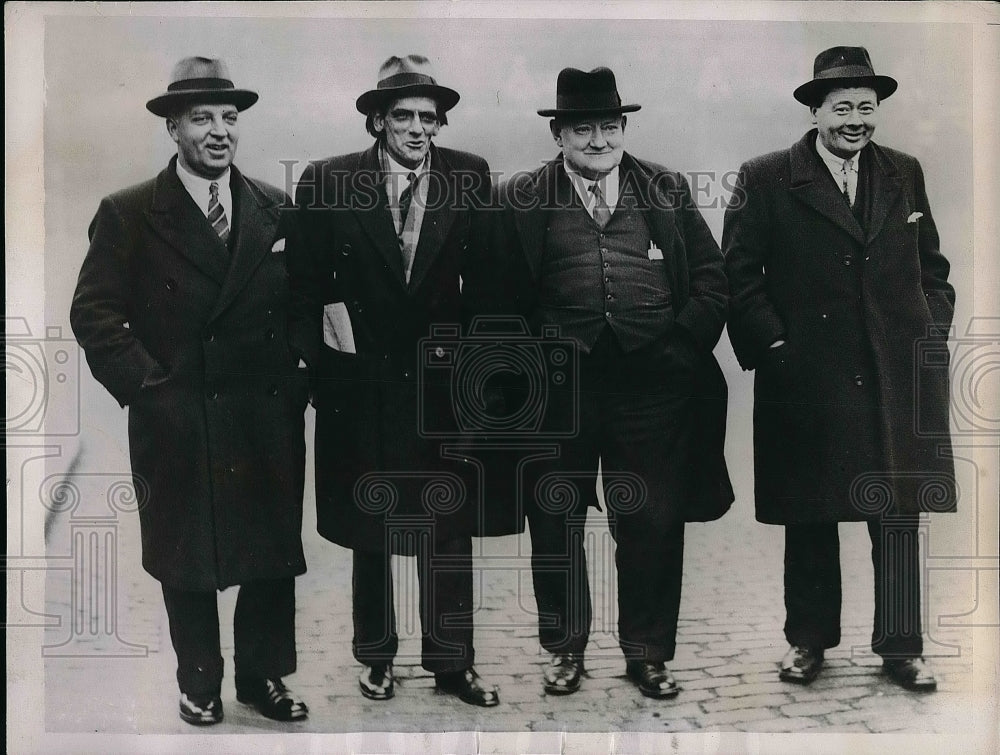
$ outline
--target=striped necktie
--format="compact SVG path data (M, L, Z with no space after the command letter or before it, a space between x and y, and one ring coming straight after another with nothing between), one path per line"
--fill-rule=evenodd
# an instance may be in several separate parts
M603 229L611 219L612 214L604 197L601 189L596 181L591 187L591 191L595 199L595 204L593 213L593 217L599 227Z
M845 160L842 165L842 186L843 194L849 206L853 206L854 202L852 200L849 188L850 183L849 178L853 164L853 158Z
M230 230L224 209L219 200L219 187L217 182L211 182L210 187L210 198L208 212L208 219L214 229L224 244L228 241Z

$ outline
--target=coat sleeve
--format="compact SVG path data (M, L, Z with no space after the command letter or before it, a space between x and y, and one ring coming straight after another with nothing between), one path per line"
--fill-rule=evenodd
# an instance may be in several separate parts
M747 370L757 367L761 354L774 342L785 337L786 330L783 320L768 297L765 275L768 253L768 215L764 194L755 184L755 178L750 167L745 163L740 169L732 197L725 213L723 239L723 250L732 298L728 327L730 340L740 365Z
M680 176L679 186L681 203L680 214L683 223L689 282L689 298L677 315L676 322L706 351L712 351L720 337L727 317L729 290L725 272L725 263L719 247L701 213L695 204L687 180Z
M922 216L919 220L919 233L918 242L921 270L921 286L939 336L947 336L954 315L955 293L953 286L948 282L950 263L940 250L940 239L931 212L925 189L924 176L919 162L915 161L914 178L915 204Z
M103 199L89 230L90 246L81 268L70 311L72 329L85 354L94 376L123 407L131 402L141 390L165 381L168 373L134 335L129 326L129 265L137 243L113 198Z
M320 170L317 165L310 163L304 171L297 185L295 195L295 208L292 214L293 231L289 235L286 255L290 289L289 340L291 349L314 370L318 363L322 340L322 325L323 303L318 261L319 250L333 241L323 239L322 210L323 197L320 188Z

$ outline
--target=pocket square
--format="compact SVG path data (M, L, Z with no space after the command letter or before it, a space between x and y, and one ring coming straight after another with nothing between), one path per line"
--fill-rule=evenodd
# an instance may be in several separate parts
M283 252L285 249L285 238L281 238L274 243L270 251L273 253Z
M662 250L657 247L653 242L650 242L650 246L648 250L648 259L653 260L663 260L663 254Z
M326 346L343 353L356 354L356 348L350 316L344 302L336 302L324 305L323 324L323 339Z
M919 212L912 212L909 216L906 223L913 223L923 217L923 213Z

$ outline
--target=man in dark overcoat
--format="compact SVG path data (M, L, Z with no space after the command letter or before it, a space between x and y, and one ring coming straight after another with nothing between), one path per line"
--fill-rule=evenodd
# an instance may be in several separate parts
M543 687L548 694L567 694L579 690L592 617L584 539L587 509L598 504L596 486L599 463L618 573L618 628L628 674L643 695L658 699L676 696L679 688L666 664L674 656L681 589L685 522L720 517L734 500L723 455L727 386L712 352L726 319L728 292L722 255L681 174L624 152L625 114L641 108L622 104L612 70L601 67L588 72L566 67L558 76L556 108L539 110L562 153L541 168L515 176L502 187L503 222L495 230L508 258L500 276L509 295L509 310L524 317L536 337L554 331L575 347L579 373L549 383L545 422L576 425L558 444L558 457L536 462L524 488L541 646L552 655L543 672Z
M724 246L732 295L729 335L742 367L755 370L754 442L756 515L760 522L785 525L784 589L786 613L785 634L791 647L781 663L780 678L793 682L810 682L821 669L825 649L839 644L841 599L838 521L866 521L870 532L875 580L873 647L891 678L906 688L933 690L936 682L922 654L918 546L918 512L954 510L956 493L948 430L947 334L953 315L954 293L926 195L921 167L916 158L871 142L880 104L898 88L895 79L875 74L865 48L836 46L816 56L813 79L795 90L794 97L811 109L816 127L792 147L744 163L725 221ZM939 362L925 370L917 358L921 344L935 346Z
M191 724L213 724L223 719L220 689L223 675L216 591L240 584L234 624L236 699L256 706L264 716L286 721L305 719L308 707L289 692L280 679L296 670L294 577L306 571L300 539L304 474L304 412L309 378L289 344L289 297L284 249L291 225L279 208L291 200L280 190L243 175L234 165L240 112L257 102L257 93L235 87L222 61L192 56L174 67L168 91L146 103L151 113L163 117L178 153L156 178L104 198L90 227L90 246L82 266L71 310L71 324L95 376L124 408L127 404L131 463L140 506L143 567L161 583L177 664L181 718Z
M295 190L302 244L290 256L294 297L310 329L298 335L314 378L317 527L324 538L353 550L353 654L362 665L358 687L368 699L385 700L394 696L393 662L398 647L390 558L393 554L416 556L422 634L422 666L434 674L438 688L471 704L488 707L500 702L496 688L483 682L474 669L471 536L476 522L476 499L460 461L446 457L440 443L421 435L418 414L451 412L451 406L426 404L419 345L437 325L459 325L465 316L462 291L484 267L475 262L485 244L491 188L487 162L476 155L435 146L432 142L460 97L454 90L437 84L426 57L390 57L380 68L377 87L362 94L355 104L376 142L367 150L310 163Z

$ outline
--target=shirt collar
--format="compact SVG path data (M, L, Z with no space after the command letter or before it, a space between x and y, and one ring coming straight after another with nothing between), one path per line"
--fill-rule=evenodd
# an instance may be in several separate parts
M383 169L387 173L396 174L400 174L405 178L409 173L413 173L418 176L428 171L430 167L431 156L429 151L421 165L416 168L409 168L396 161L383 143L380 148L380 155Z
M209 179L196 175L185 169L179 159L176 164L177 174L180 181L202 211L207 216L211 182L217 183L219 187L219 200L231 221L232 215L232 206L230 182L231 171L228 167L220 177L213 179Z
M860 151L856 153L850 158L842 158L829 151L822 142L817 133L816 142L816 148L819 155L831 170L839 174L843 167L846 159L851 159L851 164L850 169L852 173L858 174L858 165L860 157Z
M563 162L564 169L574 185L578 193L587 205L594 201L594 196L591 188L595 183L599 183L607 205L611 208L616 207L620 189L620 165L609 173L596 180L586 178L571 167L564 157Z

